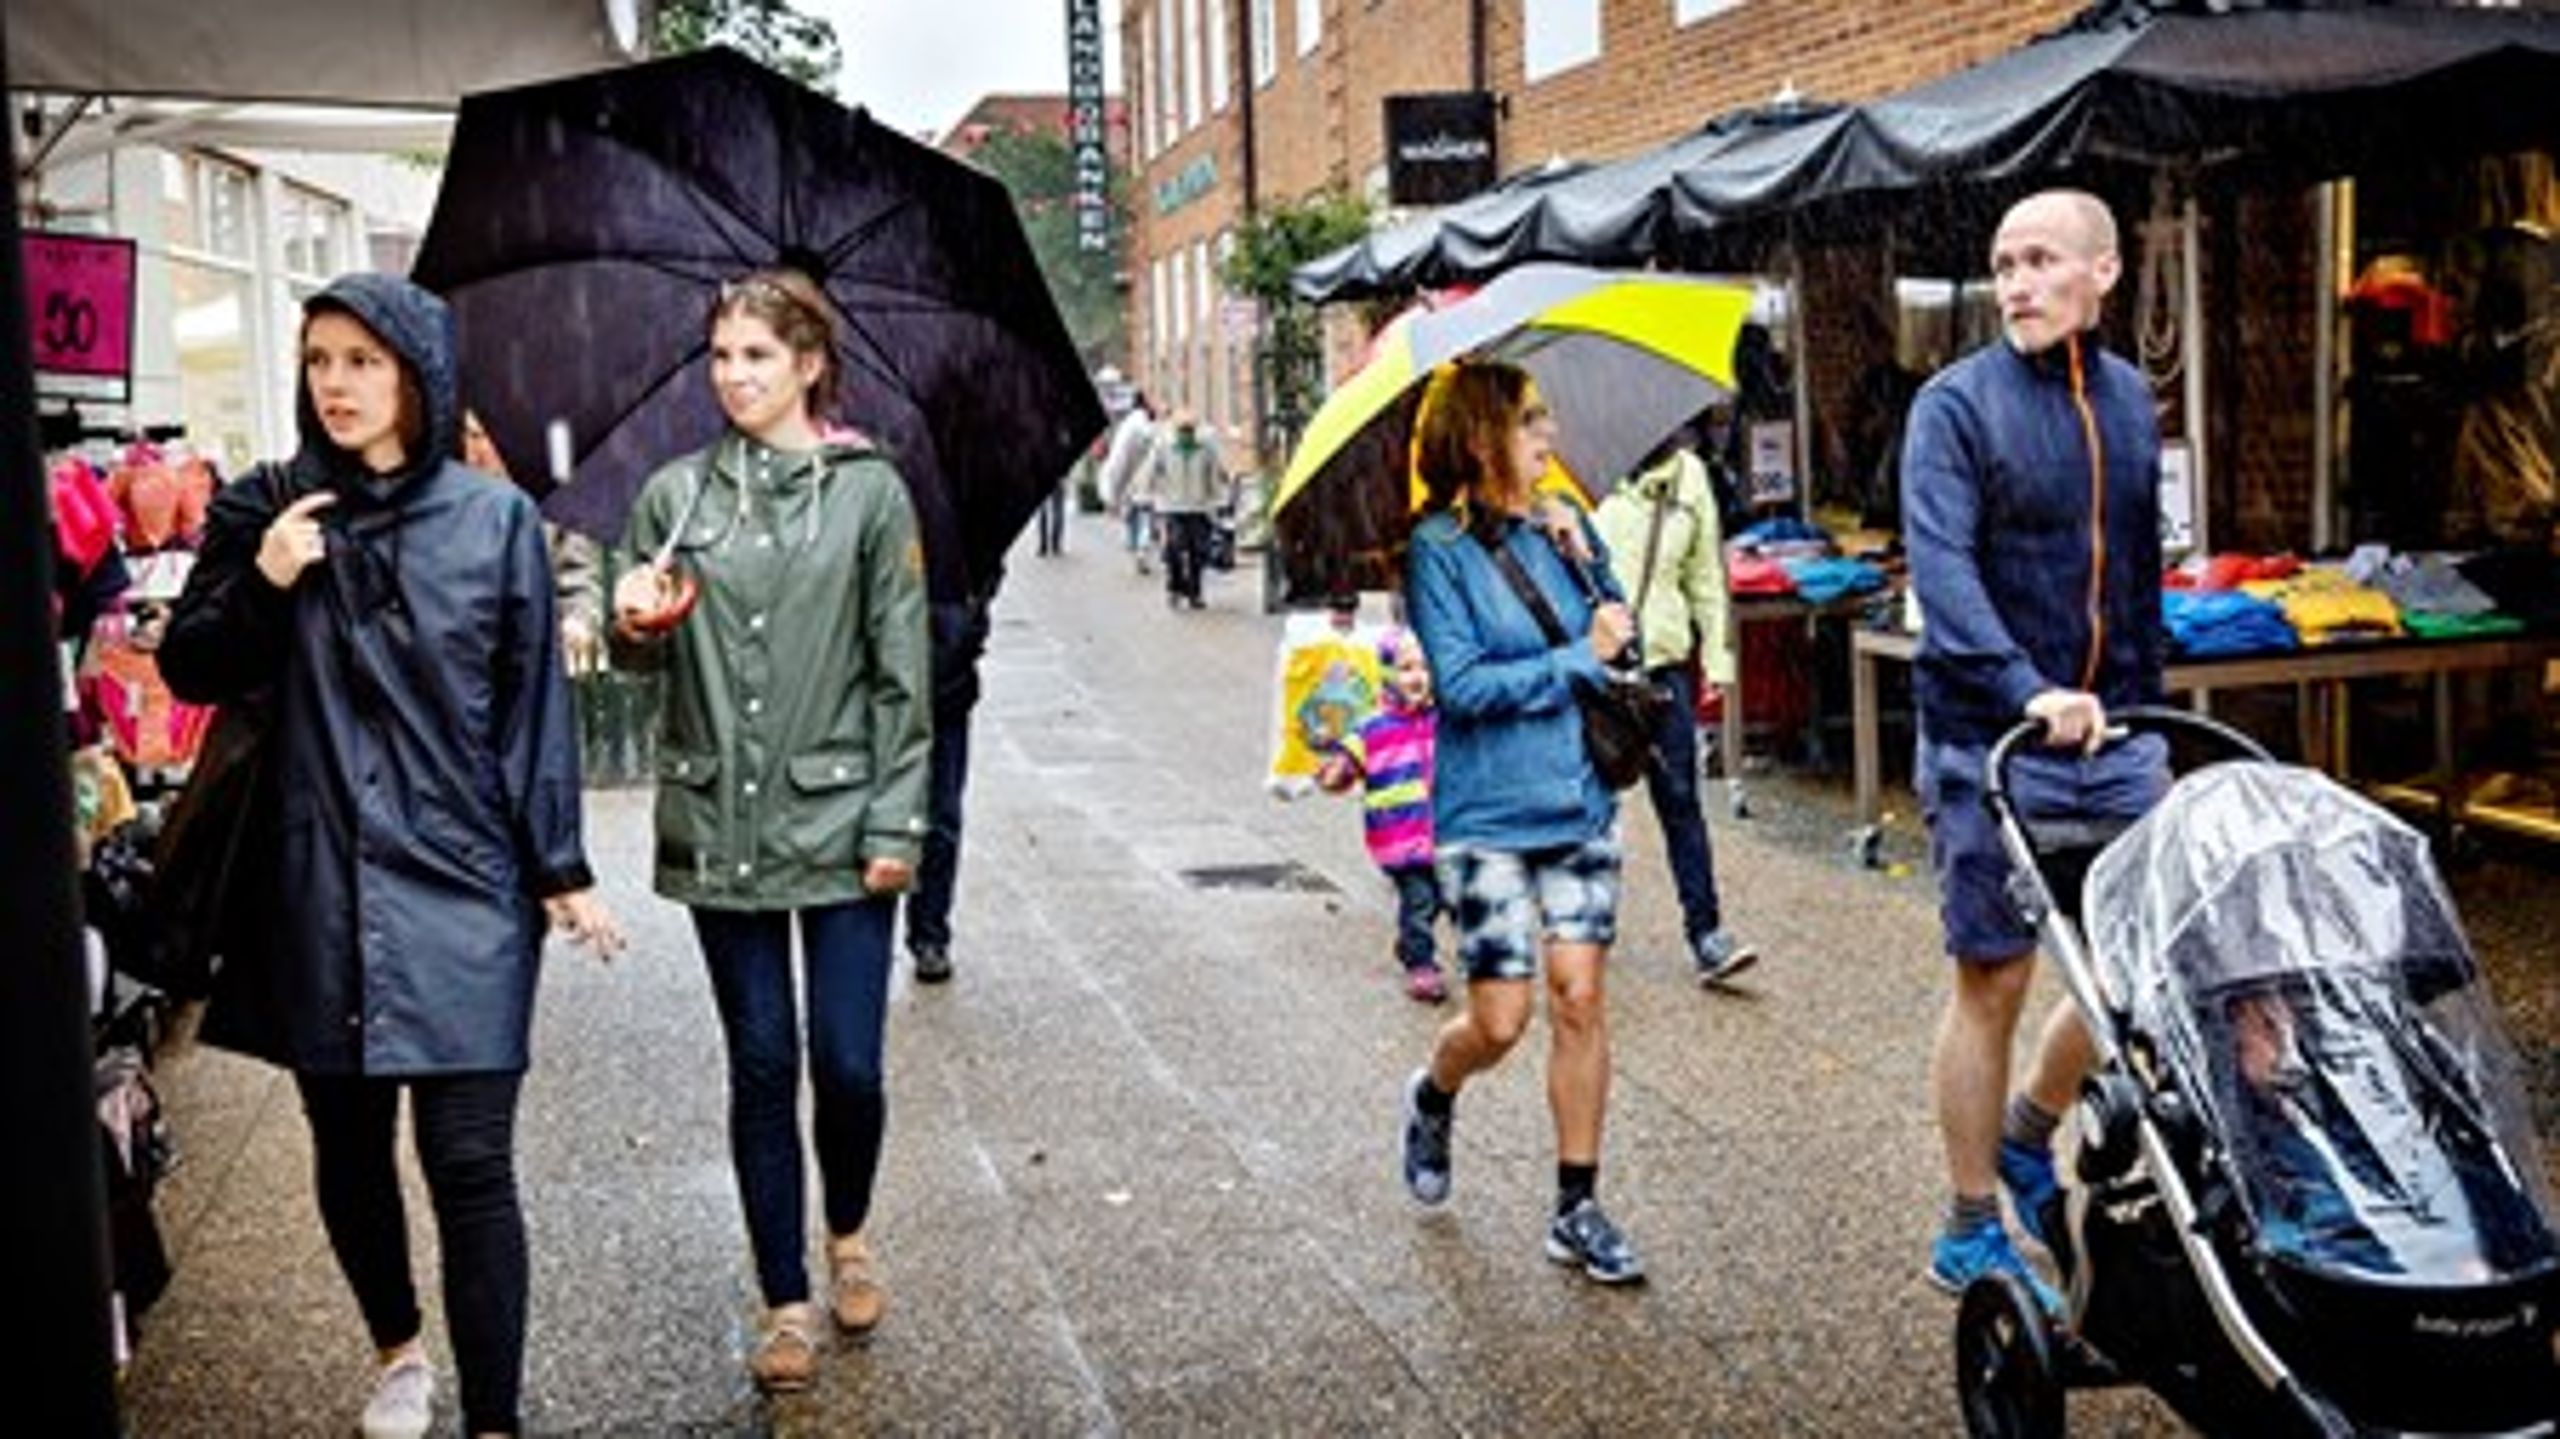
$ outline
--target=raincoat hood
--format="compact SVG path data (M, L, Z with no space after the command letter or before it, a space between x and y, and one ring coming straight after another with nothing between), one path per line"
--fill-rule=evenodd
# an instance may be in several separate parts
M352 316L394 353L425 399L426 420L421 439L398 472L388 476L373 476L356 456L336 446L322 425L306 378L297 379L296 418L300 444L292 466L307 484L326 484L348 491L361 481L365 492L380 498L433 471L454 451L460 433L455 334L451 313L440 298L403 279L379 272L344 275L304 302L305 317L334 310Z

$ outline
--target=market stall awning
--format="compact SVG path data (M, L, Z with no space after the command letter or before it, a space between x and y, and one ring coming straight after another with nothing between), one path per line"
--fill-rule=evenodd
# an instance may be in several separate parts
M1314 303L1365 298L1451 283L1438 253L1444 230L1453 223L1472 220L1484 234L1496 236L1516 231L1544 193L1590 168L1583 163L1557 158L1511 176L1475 196L1379 229L1369 235L1298 267L1291 278L1297 296Z
M1641 268L1661 253L1676 176L1715 168L1724 175L1718 191L1762 207L1781 205L1794 187L1821 177L1850 137L1856 114L1829 103L1789 100L1727 112L1657 149L1606 165L1554 164L1521 174L1471 200L1387 229L1299 268L1293 278L1297 295L1313 302L1361 298L1431 286L1480 282L1523 262L1552 261L1602 268Z
M1736 112L1654 151L1500 198L1480 221L1455 209L1394 231L1401 267L1347 271L1319 260L1297 272L1297 293L1310 300L1353 298L1414 285L1483 279L1530 258L1616 266L1662 263L1681 269L1754 269L1781 238L1842 238L1891 224L1913 243L1956 242L1968 260L1978 237L1950 219L1993 214L2011 195L2061 179L2163 171L2230 176L2254 184L2302 182L2518 148L2560 146L2560 11L2356 0L2101 0L2055 31L1974 67L1855 109L1797 103Z
M2162 173L2257 186L2295 184L2560 142L2560 13L2376 0L2101 0L2055 31L1988 61L1861 107L1862 126L1833 162L1792 189L1785 219L1800 234L1847 234L1889 223L1907 237L1953 236L1952 218L1995 215L2004 200L2045 183ZM1671 224L1685 245L1733 244L1735 230L1766 232L1770 212L1741 178L1712 167L1681 176Z
M509 86L624 63L638 51L655 0L9 0L7 82L11 89L94 95L300 102L450 109L464 92Z

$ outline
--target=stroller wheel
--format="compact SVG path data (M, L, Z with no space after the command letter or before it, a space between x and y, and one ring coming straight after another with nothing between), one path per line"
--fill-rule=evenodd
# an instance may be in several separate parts
M2012 1275L1993 1273L1973 1281L1961 1296L1955 1340L1957 1389L1967 1431L1978 1439L2033 1439L2063 1435L2065 1426L2064 1390L2056 1360L2056 1340L2049 1323L2028 1288Z

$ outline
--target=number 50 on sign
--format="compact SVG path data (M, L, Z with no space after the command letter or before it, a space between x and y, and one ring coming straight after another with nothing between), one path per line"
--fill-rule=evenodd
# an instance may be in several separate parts
M137 247L131 239L30 233L23 237L23 251L34 366L39 378L72 377L130 382Z

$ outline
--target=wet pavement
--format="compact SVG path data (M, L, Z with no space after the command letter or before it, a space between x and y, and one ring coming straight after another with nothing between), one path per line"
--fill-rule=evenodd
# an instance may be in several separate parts
M648 894L646 791L596 792L589 843L634 947L611 968L556 950L545 978L520 1163L535 1255L526 1417L536 1433L1540 1433L1904 1434L1955 1431L1949 1303L1919 1277L1942 1186L1924 1076L1944 976L1926 878L1851 866L1843 786L1759 778L1750 821L1710 812L1728 916L1767 956L1734 993L1690 984L1656 830L1639 803L1627 820L1631 884L1609 993L1616 1068L1602 1191L1653 1275L1641 1289L1607 1292L1547 1263L1539 1245L1553 1179L1540 1032L1461 1101L1453 1201L1417 1211L1396 1179L1397 1094L1443 1014L1402 998L1390 954L1393 895L1365 858L1350 802L1265 795L1273 639L1253 569L1212 577L1209 610L1170 612L1093 517L1078 517L1064 557L1016 556L985 667L951 985L921 990L900 973L891 1001L889 1145L872 1227L891 1311L870 1345L830 1345L812 1394L766 1403L742 1377L754 1286L727 1160L721 1058L711 1001L683 913ZM316 1222L292 1086L279 1074L210 1050L180 1050L159 1075L184 1156L159 1209L178 1269L124 1388L137 1435L348 1433L369 1373L365 1335ZM2487 865L2500 944L2542 961L2505 970L2547 1056L2556 1031L2549 872ZM2156 1401L2118 1391L2073 1397L2074 1428L2095 1435L2176 1432ZM1195 883L1186 871L1294 874L1273 890ZM411 1223L431 1264L433 1230L413 1175ZM450 1355L431 1317L450 1430ZM1918 855L1904 820L1887 858Z

